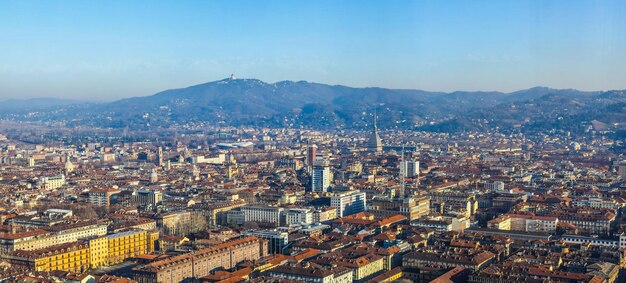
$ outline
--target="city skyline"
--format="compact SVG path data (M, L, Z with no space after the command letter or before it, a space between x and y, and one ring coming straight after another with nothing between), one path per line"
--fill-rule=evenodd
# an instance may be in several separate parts
M408 3L367 1L297 3L229 1L172 3L125 2L85 3L72 1L61 4L24 1L14 2L0 2L0 62L0 100L12 98L53 97L97 101L109 101L127 97L146 96L163 90L223 79L232 72L240 77L257 78L265 81L300 80L357 87L376 87L446 91L511 91L538 86L587 90L625 89L626 72L620 65L626 58L626 5L617 1L586 2L578 1L522 1L503 3L488 1L441 3L421 1Z
M469 1L383 0L307 1L198 0L176 1L64 1L0 0L0 261L0 282L178 283L183 282L322 283L498 283L507 282L626 283L626 60L626 1Z

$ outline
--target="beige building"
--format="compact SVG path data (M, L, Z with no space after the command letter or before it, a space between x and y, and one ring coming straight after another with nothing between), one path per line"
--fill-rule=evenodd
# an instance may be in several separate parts
M368 206L368 211L373 212L376 218L384 218L399 214L406 216L411 221L417 220L421 217L426 216L430 214L430 199L427 197L420 197L416 198L406 198L402 200L371 200Z
M107 234L107 225L93 222L80 222L74 223L55 225L44 230L38 229L25 232L13 233L0 233L0 252L6 253L17 250L37 250L52 246L68 243L75 242L79 240L95 236L102 236Z
M256 260L266 255L268 247L266 241L257 237L252 236L231 241L204 249L199 250L192 253L186 253L150 263L133 269L134 279L140 283L176 283L192 277L202 277L217 269L229 269L235 267L237 263L247 260Z
M206 209L202 209L202 207L199 207L207 217L208 225L213 226L222 225L226 223L226 212L231 210L245 205L246 204L244 200L233 200L233 201L209 205Z
M319 223L327 221L336 219L337 217L337 209L333 207L327 207L313 212L313 222L315 223Z
M488 222L488 228L502 230L506 230L530 232L538 232L555 233L558 222L558 218L555 217L545 216L512 214L505 214Z
M43 177L39 179L38 186L43 189L46 190L51 190L56 189L65 185L66 180L64 174L59 174L61 175L50 177Z

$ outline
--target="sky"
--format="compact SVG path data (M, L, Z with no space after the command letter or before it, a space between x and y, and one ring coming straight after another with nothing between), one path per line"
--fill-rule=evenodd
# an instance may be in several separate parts
M256 78L268 82L299 80L359 87L372 86L419 89L435 91L476 90L512 91L537 86L591 90L626 89L626 1L551 1L547 0L527 1L397 1L393 0L291 1L218 0L204 1L60 1L0 0L0 99L43 97L67 98L94 101L109 101L126 97L150 95L159 91L223 79L232 73L241 78Z

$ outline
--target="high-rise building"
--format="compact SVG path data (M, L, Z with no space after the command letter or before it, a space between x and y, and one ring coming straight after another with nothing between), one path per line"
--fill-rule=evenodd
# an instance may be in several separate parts
M307 148L307 152L306 161L308 166L312 166L314 163L316 159L317 150L317 146L315 145L309 145Z
M311 173L310 190L313 192L326 192L330 186L330 170L329 166L323 165L315 165Z
M338 217L342 217L360 212L366 211L366 193L356 190L337 194L331 197L331 206L337 209L337 213Z
M376 153L381 153L382 151L382 141L379 135L377 125L377 121L376 114L374 114L373 130L370 136L367 144L367 148L369 152Z
M420 176L419 175L419 161L407 160L401 162L401 166L400 170L401 176L411 178Z

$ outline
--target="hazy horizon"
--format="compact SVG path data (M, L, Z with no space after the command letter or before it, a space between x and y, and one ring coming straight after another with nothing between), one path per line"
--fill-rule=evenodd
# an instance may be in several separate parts
M80 97L76 98L68 97L44 96L22 97L9 97L0 99L0 101L19 101L45 99L57 99L81 102L94 103L102 103L111 102L124 99L140 97L146 97L151 96L163 91L187 88L208 83L218 82L218 81L227 79L230 77L224 77L217 79L213 79L209 81L194 83L184 86L178 86L162 89L153 93L142 95L132 95L124 97L116 97L109 99L105 97L101 99L100 98ZM413 88L391 88L376 86L355 86L343 84L335 84L311 81L309 80L291 80L265 81L257 78L245 77L244 78L236 77L236 79L253 79L262 81L266 83L273 84L285 81L292 81L294 82L303 81L311 83L318 83L328 85L332 85L343 86L353 88L378 88L404 90L416 90L435 93L438 92L444 93L465 92L500 92L506 94L537 88L545 88L559 90L573 89L585 92L604 91L611 91L615 90L619 91L626 90L626 88L622 89L585 90L570 88L556 88L548 86L531 86L524 88L509 91L493 90L462 90L444 91Z
M0 100L48 97L96 101L109 101L124 98L150 95L168 89L184 87L222 79L234 72L238 77L254 78L268 82L304 80L323 84L448 92L457 91L493 91L510 92L538 86L589 91L626 89L626 3L619 1L517 1L510 3L495 1L424 1L408 2L394 1L300 2L264 1L193 1L185 2L117 1L97 2L66 1L60 2L2 1L0 8Z

